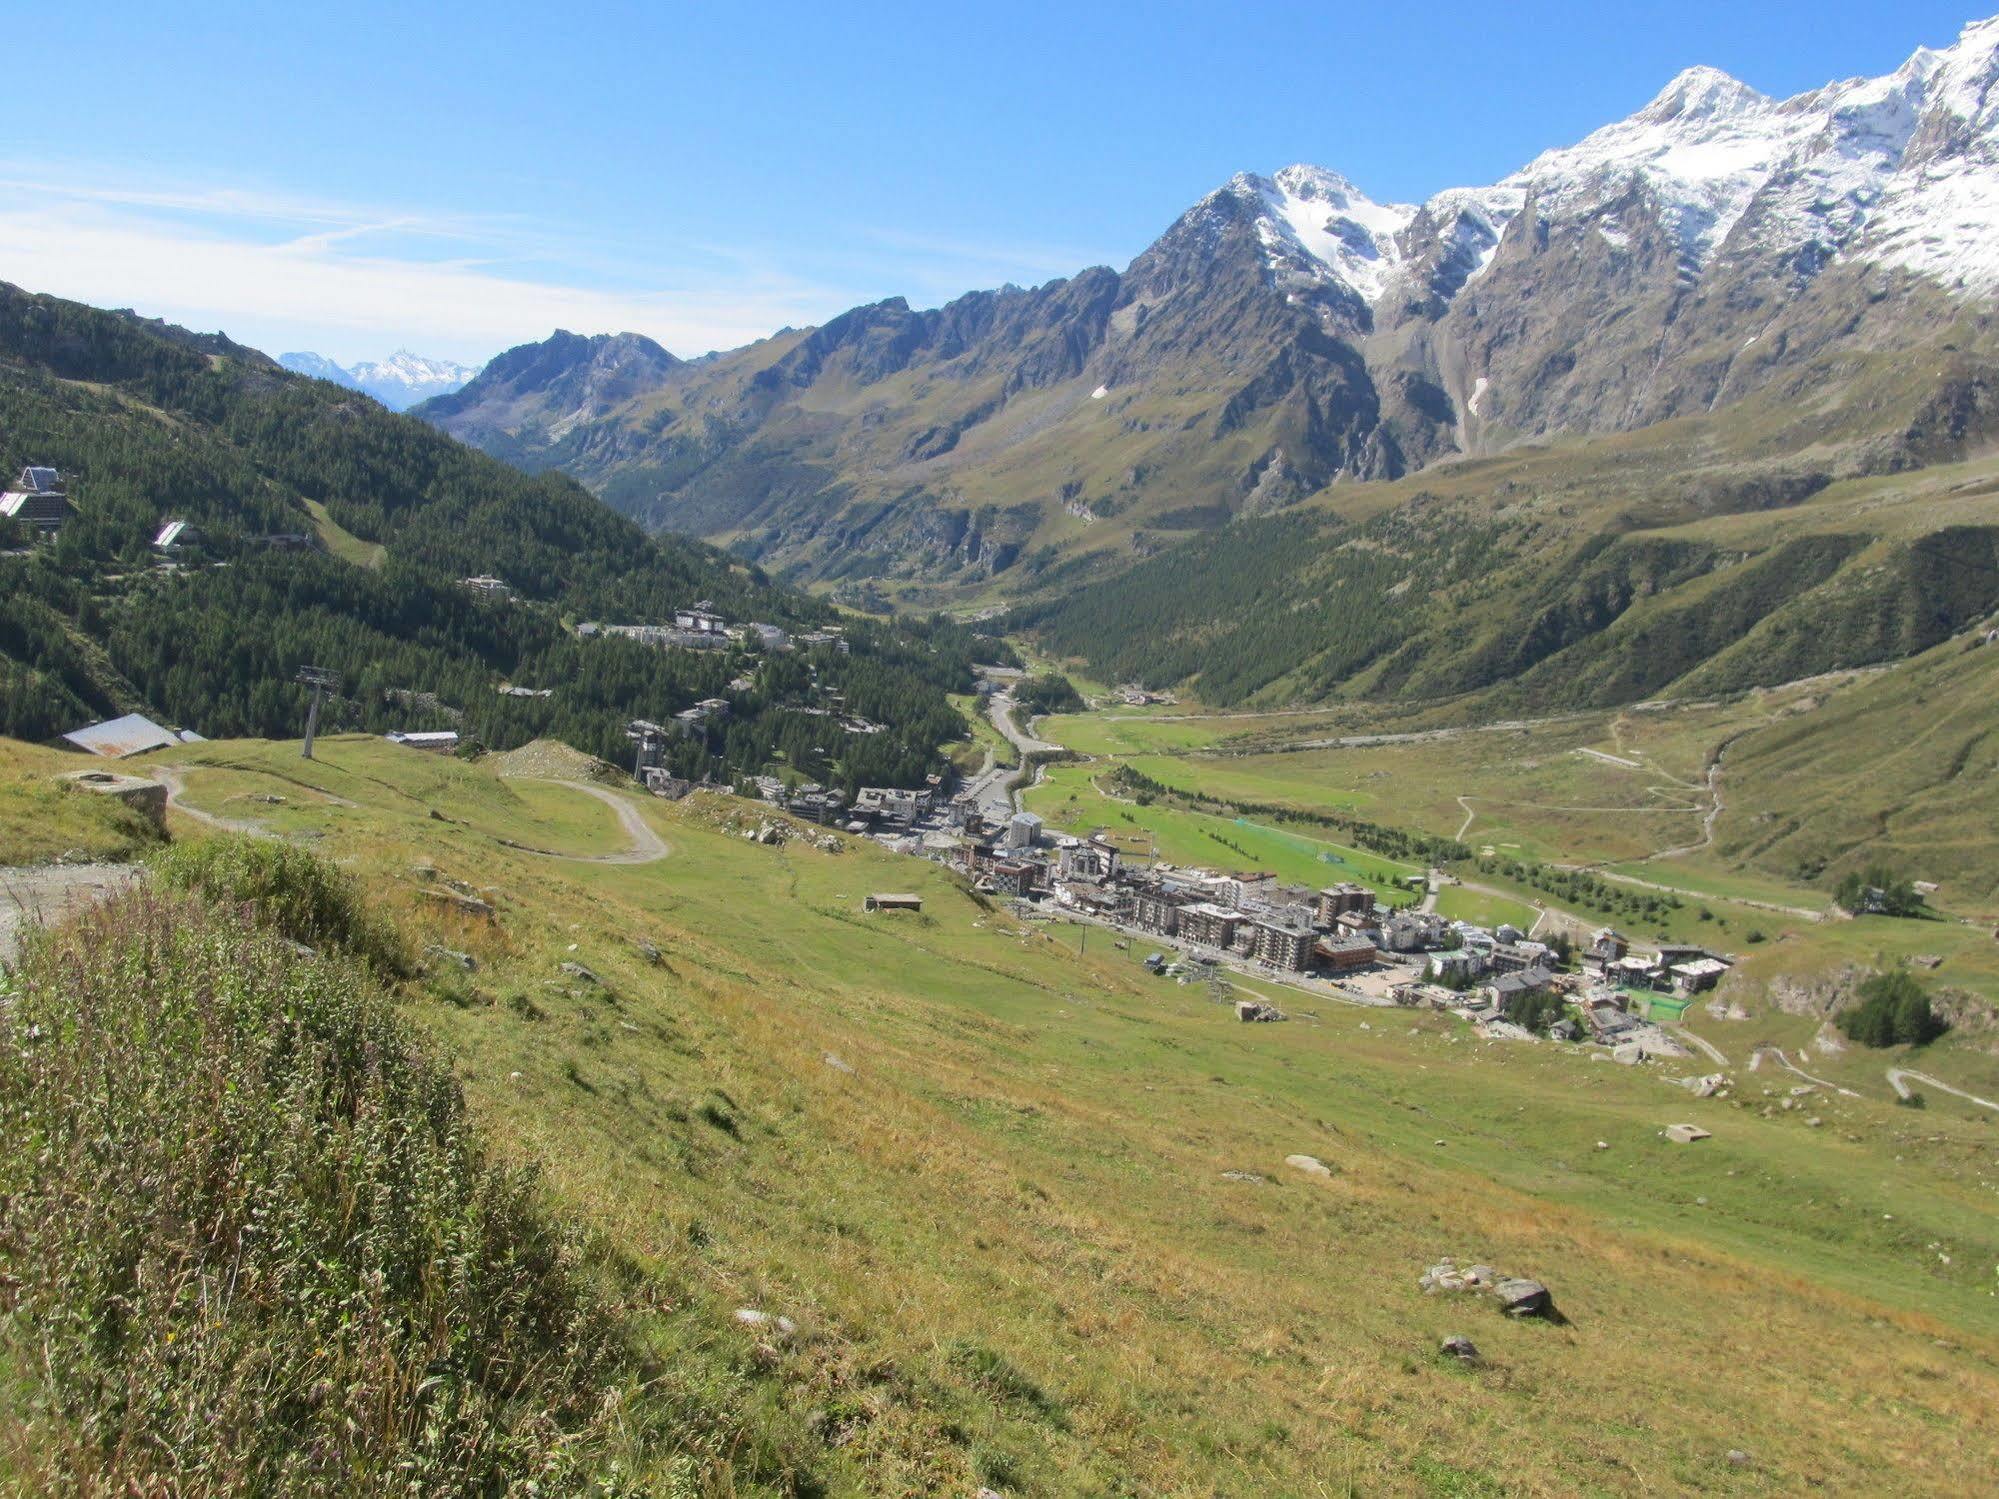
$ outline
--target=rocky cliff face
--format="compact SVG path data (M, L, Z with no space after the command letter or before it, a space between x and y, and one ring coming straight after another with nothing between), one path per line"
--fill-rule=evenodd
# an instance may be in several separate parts
M648 523L718 537L800 573L979 578L1080 553L1117 557L1348 481L1394 478L1448 457L1497 453L1526 438L1622 432L1770 397L1756 458L1807 451L1825 472L1876 472L1948 457L1994 434L1999 345L1991 314L1999 270L1999 21L1971 26L1950 50L1918 52L1897 72L1775 101L1712 69L1689 69L1642 110L1487 187L1453 189L1419 205L1377 204L1339 174L1306 165L1233 179L1190 209L1121 273L1100 266L1039 288L978 292L925 312L894 299L691 366L633 335L585 340L569 333L504 355L462 392L423 408L433 422L518 463L563 466ZM1005 540L966 551L954 537L996 535L977 515L1006 515Z

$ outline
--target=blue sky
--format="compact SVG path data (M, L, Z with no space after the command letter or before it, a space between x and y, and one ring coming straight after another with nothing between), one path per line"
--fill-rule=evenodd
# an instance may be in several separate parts
M1975 11L1931 3L1571 3L1012 5L651 4L294 5L15 2L7 54L50 79L0 127L0 279L226 331L274 352L309 347L349 362L409 347L472 361L561 325L585 332L634 327L689 355L894 294L928 306L975 287L1045 280L1097 262L1123 266L1183 209L1234 173L1309 161L1341 170L1376 199L1416 200L1446 186L1487 182L1642 105L1680 68L1706 62L1780 96L1839 77L1892 71L1917 45L1946 46Z

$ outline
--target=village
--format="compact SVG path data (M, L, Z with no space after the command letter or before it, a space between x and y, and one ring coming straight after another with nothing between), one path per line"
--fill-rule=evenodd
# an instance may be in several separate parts
M1539 941L1510 923L1488 928L1432 910L1441 871L1410 876L1403 900L1353 880L1321 888L1282 884L1271 872L1178 866L1119 848L1105 829L1083 837L1049 830L1037 814L1019 807L1017 788L989 769L952 787L940 776L921 789L862 788L850 803L821 786L761 777L737 789L795 816L873 839L892 851L956 869L980 895L1003 902L1022 920L1104 928L1122 948L1140 940L1160 943L1144 965L1165 980L1204 984L1226 998L1228 971L1310 997L1381 1007L1419 1008L1455 1014L1489 1039L1587 1042L1624 1063L1687 1056L1688 1048L1669 1026L1729 971L1730 959L1701 947L1663 942L1643 951L1610 926L1589 931L1587 943ZM1003 672L983 681L981 696L997 727L1018 745L1040 745L1014 725ZM1283 1020L1286 1012L1263 999L1235 999L1235 1014L1246 1023ZM641 770L641 778L662 795L683 796L691 787L654 770ZM881 893L870 898L869 910L905 910L914 898Z
M1225 996L1224 971L1252 977L1306 997L1451 1012L1491 1039L1593 1042L1623 1062L1687 1055L1668 1025L1728 971L1728 958L1696 946L1663 944L1642 952L1608 926L1590 932L1586 947L1565 938L1546 943L1507 923L1488 928L1434 911L1440 871L1411 876L1400 900L1351 880L1320 888L1282 884L1270 872L1177 866L1119 848L1104 829L1085 837L1053 832L1019 804L1017 779L991 762L975 776L932 775L922 787L861 787L851 799L818 783L759 774L731 788L796 817L947 865L984 896L1006 902L1025 921L1059 921L1107 929L1121 947L1137 940L1162 944L1145 966L1168 981L1203 982ZM706 599L675 610L670 624L580 622L578 638L620 638L665 651L849 649L838 626L793 636L773 623L731 623ZM632 775L656 795L678 800L698 785L662 764L675 738L702 737L732 714L730 699L717 695L680 710L664 721L631 720ZM67 747L118 760L201 738L132 714L61 735ZM30 467L0 500L0 512L47 540L58 532L74 504L55 469ZM1018 671L988 668L978 695L1000 733L1024 751L1059 752L1016 727L1009 688ZM169 521L153 541L160 565L174 567L200 556L203 537L184 521ZM461 748L458 731L394 730L384 737L411 750L449 754ZM789 710L831 717L850 735L881 733L881 726L846 712L836 693ZM475 598L499 607L515 601L515 590L500 577L480 574L460 581ZM1282 1021L1286 1012L1264 999L1233 1000L1243 1021ZM871 899L870 910L898 910L907 898L884 894ZM1127 706L1161 700L1134 687L1120 694ZM546 697L551 689L502 685L502 694ZM312 543L313 538L271 537L264 544Z

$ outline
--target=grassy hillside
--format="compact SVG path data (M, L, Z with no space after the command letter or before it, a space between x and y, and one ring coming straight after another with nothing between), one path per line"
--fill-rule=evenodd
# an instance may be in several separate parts
M531 1478L568 1490L603 1466L613 1433L606 1398L641 1371L618 1347L618 1333L585 1238L549 1216L533 1175L492 1165L450 1074L339 955L348 928L314 926L324 956L302 958L288 931L261 931L240 913L274 910L307 878L332 878L307 855L264 844L241 849L238 866L264 865L257 903L228 909L149 888L35 939L8 984L0 1094L19 1142L0 1167L0 1255L9 1291L0 1315L0 1472L31 1492L329 1493L397 1487L426 1492L501 1492Z
M296 733L307 696L292 678L308 662L343 676L328 722L353 728L457 728L496 748L555 736L597 755L624 757L629 719L663 720L700 699L733 694L729 731L671 747L676 767L686 775L759 773L775 758L826 781L914 784L941 763L937 748L965 731L945 694L970 688L969 657L991 649L946 626L848 621L851 655L832 652L780 680L749 653L653 651L616 639L581 643L569 630L578 620L657 622L705 597L732 621L764 620L798 630L835 622L832 610L697 542L649 537L561 475L526 476L349 390L287 374L250 349L0 285L0 470L45 463L64 473L76 511L54 544L0 558L0 730L37 740L135 708L212 736ZM820 684L892 732L849 736L833 720L805 714L804 676L816 668ZM166 519L192 521L203 539L176 567L162 567L150 544ZM520 597L499 606L474 597L459 580L488 572L507 580ZM318 538L325 550L272 549L271 535ZM502 683L551 690L547 697L500 696ZM740 675L759 679L749 691L728 687Z
M1921 1115L1867 1098L1814 1097L1815 1129L1744 1080L1737 1099L1694 1100L1649 1072L1593 1064L1566 1048L1474 1044L1449 1021L1317 1006L1285 1026L1241 1027L1196 990L1149 978L1125 952L989 911L938 868L857 845L760 847L731 829L740 804L705 798L635 807L672 850L660 861L626 866L528 854L502 840L574 849L603 828L594 806L362 740L334 739L316 764L253 742L176 750L197 805L275 822L353 868L419 951L432 942L473 957L472 972L435 955L404 1012L452 1061L477 1121L506 1152L541 1159L554 1197L644 1271L649 1346L691 1382L728 1368L727 1402L784 1461L734 1475L737 1493L780 1480L833 1492L1142 1492L1629 1493L1643 1490L1961 1492L1980 1483L1999 1444L1986 1125L1939 1098ZM1421 1294L1415 1279L1443 1253L1544 1278L1571 1320L1556 1328ZM915 917L863 915L860 897L876 888L916 889L926 908ZM782 1340L735 1323L738 1306L789 1316L798 1332ZM1435 1356L1445 1333L1470 1335L1487 1361L1469 1370ZM1657 1131L1684 1117L1716 1131L1697 1149L1667 1145ZM491 921L461 908L450 880L493 905ZM1334 1168L1322 1179L1284 1164L1302 1151ZM729 1462L695 1447L717 1487Z
M1986 914L1999 912L1999 853L1992 834L1999 818L1999 648L1981 645L1977 634L1936 648L1917 659L1844 688L1815 711L1751 733L1730 746L1726 760L1727 796L1744 810L1720 820L1716 855L1740 863L1824 885L1871 860L1908 869L1911 877L1940 883L1940 898L1959 909Z
M1467 697L1465 715L1507 716L1752 687L1913 654L1999 608L1999 471L1986 459L1881 478L1809 477L1720 458L1755 432L1745 410L1704 423L1678 422L1623 437L1530 446L1503 457L1441 466L1395 484L1339 487L1304 509L1236 524L1196 545L1172 548L1085 588L1077 570L1016 616L1049 651L1083 660L1098 678L1191 685L1210 706L1339 698L1408 703Z

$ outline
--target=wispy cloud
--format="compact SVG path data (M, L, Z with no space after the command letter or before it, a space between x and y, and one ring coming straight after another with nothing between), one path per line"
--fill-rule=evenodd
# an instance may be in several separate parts
M0 219L0 279L102 305L126 306L202 329L219 328L272 352L308 347L343 360L379 356L400 342L433 354L474 360L563 326L580 332L638 330L685 355L741 345L784 326L818 322L861 300L901 292L920 302L941 300L973 287L1068 274L1094 258L1053 247L988 245L890 230L856 228L839 241L812 246L809 271L790 270L763 246L684 243L636 251L608 239L518 217L449 215L238 187L142 182L93 169L0 162L0 187L11 207Z

